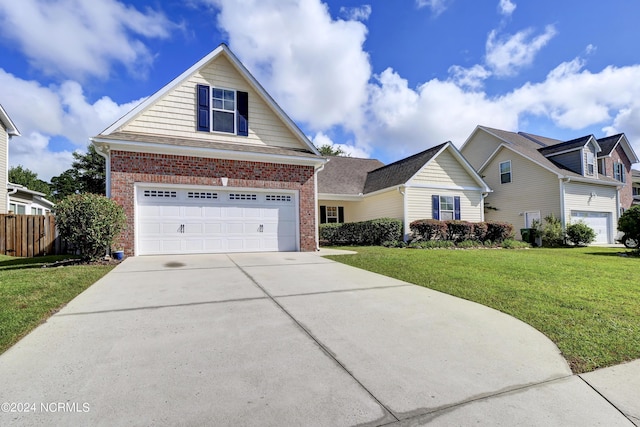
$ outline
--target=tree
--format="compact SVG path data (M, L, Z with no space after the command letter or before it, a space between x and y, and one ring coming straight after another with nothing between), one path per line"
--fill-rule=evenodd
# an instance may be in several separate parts
M77 194L79 190L78 185L78 180L77 171L74 169L68 169L60 175L52 178L51 181L51 186L53 194L54 200L58 201L68 196L73 194Z
M334 146L330 144L324 144L320 146L316 146L321 155L326 156L342 156L349 157L349 154L346 152L341 148L337 146Z
M9 168L8 177L10 183L21 185L31 190L40 192L45 194L45 197L50 197L51 191L49 184L42 180L38 179L37 173L34 172L20 165Z
M97 153L93 145L89 145L87 154L73 153L74 161L72 164L72 168L68 169L60 175L52 178L51 184L55 199L60 200L71 194L91 193L104 195L106 183L106 170L105 159Z
M623 242L630 241L633 243L628 243L624 245L635 246L640 251L640 227L640 205L635 205L626 210L621 216L618 222L618 230L624 233Z

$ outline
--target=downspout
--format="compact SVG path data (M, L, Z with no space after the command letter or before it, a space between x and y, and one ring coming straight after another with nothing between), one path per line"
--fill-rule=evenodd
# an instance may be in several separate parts
M318 209L318 199L317 174L323 170L325 165L324 163L319 166L315 168L314 177L314 213L315 233L316 251L320 251L319 240L319 232Z
M111 193L111 188L110 159L109 147L100 147L96 146L96 152L105 159L105 187L106 185L105 191L106 197L110 199ZM92 142L93 144L93 139Z
M565 202L565 189L564 184L570 182L572 178L566 177L560 179L560 199L561 219L561 223L563 230L566 229Z
M408 203L406 193L406 186L399 185L398 188L399 193L403 196L403 226L404 230L403 241L406 242L408 241L410 231L408 221Z
M484 192L483 192L481 196L481 222L485 222L485 199L489 194L490 193Z

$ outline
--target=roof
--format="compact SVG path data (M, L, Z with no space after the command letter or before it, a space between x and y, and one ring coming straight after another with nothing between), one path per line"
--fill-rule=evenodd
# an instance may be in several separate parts
M178 86L193 74L206 65L220 56L225 56L256 92L269 105L276 115L282 120L285 125L302 143L308 147L310 153L321 156L317 149L295 123L282 109L255 78L246 68L233 53L226 44L222 43L215 49L158 91L146 99L102 132L99 136L106 136L118 131L123 126L134 119L152 105L163 96Z
M638 170L632 169L631 172L632 173L632 177L635 177L640 178L640 170Z
M598 142L602 150L598 155L603 156L609 155L613 151L623 135L622 133L598 139Z
M6 130L9 135L14 136L20 136L20 132L19 131L15 125L2 106L1 104L0 106L0 122L2 123Z
M523 132L518 132L518 134L538 143L543 147L560 143L564 142L563 141L534 134Z
M329 158L323 169L319 171L317 176L318 182L318 193L353 195L357 195L363 193L364 186L369 172L385 165L378 160L337 156L329 157Z
M595 139L591 134L586 136L580 137L575 139L564 142L561 142L554 145L544 147L537 149L544 155L551 155L557 153L575 150L579 149L585 146L591 139Z
M29 195L32 199L40 202L44 205L48 205L51 209L56 205L44 197L45 195L44 193L32 190L22 185L18 184L11 183L7 183L7 190L17 190L17 192L23 193ZM9 198L11 198L11 194L9 194Z
M430 160L446 145L451 143L449 141L411 156L377 169L368 174L364 187L363 194L370 193L397 185L404 184L410 179Z

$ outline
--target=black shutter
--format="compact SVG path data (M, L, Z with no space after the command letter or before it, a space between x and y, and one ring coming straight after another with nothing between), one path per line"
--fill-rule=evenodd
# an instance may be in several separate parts
M210 87L206 85L197 85L197 130L199 131L210 132L210 117L211 113L210 104Z
M248 93L246 92L237 91L237 135L244 136L248 136Z
M460 220L461 218L460 199L460 197L458 196L454 196L454 219L456 220Z
M439 196L437 195L432 195L432 219L439 220Z
M338 222L340 223L344 223L344 208L342 207L338 207Z
M326 223L326 206L320 206L320 223L322 224Z

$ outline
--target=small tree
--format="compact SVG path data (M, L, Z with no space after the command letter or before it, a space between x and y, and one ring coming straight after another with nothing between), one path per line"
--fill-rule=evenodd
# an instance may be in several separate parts
M625 211L621 216L618 222L618 230L625 234L624 238L628 239L632 239L636 242L640 243L640 205L635 205ZM640 252L640 244L635 248Z
M545 224L542 231L542 235L543 243L547 246L561 246L564 242L565 235L562 226L560 219L556 218L552 213L544 218Z
M86 193L71 195L65 198L55 206L56 224L62 238L79 251L83 259L90 260L104 256L125 226L125 216L123 208L112 200L100 195Z
M584 246L589 244L593 242L596 238L596 234L593 229L583 222L576 222L578 223L571 224L566 227L566 233L568 240L572 243L577 246Z

